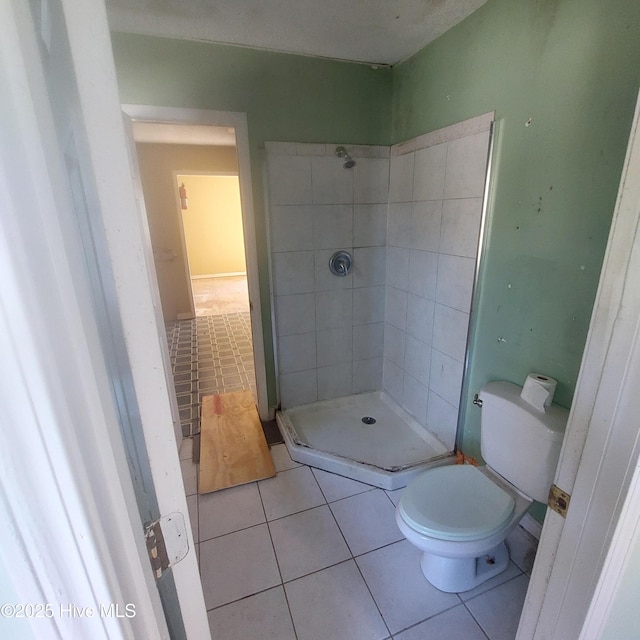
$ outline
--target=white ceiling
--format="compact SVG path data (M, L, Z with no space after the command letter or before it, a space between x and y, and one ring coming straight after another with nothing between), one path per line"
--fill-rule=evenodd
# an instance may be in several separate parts
M106 0L111 29L117 31L247 46L278 51L377 64L394 64L407 58L482 6L487 0Z

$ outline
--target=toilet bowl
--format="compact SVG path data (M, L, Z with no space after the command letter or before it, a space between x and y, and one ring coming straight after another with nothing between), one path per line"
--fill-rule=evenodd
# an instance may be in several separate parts
M463 592L471 589L506 569L509 557L504 541L528 510L532 501L486 468L467 465L450 465L427 470L413 480L404 492L396 510L396 523L406 539L422 551L421 566L423 574L432 585L444 592Z
M498 381L487 384L482 390L481 450L486 466L458 465L439 466L423 472L407 485L396 508L396 522L403 535L422 552L421 567L426 579L437 588L446 592L465 592L505 570L510 562L505 539L521 520L534 500L545 502L556 468L568 415L567 410L554 404L540 412L523 401L520 395L522 388L509 382Z

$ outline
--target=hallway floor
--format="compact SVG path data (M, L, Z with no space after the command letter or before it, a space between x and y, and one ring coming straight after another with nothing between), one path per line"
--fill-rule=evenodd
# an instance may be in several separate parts
M191 278L195 308L197 317L245 312L249 312L249 300L246 274L242 276L230 276L210 278Z
M201 396L250 388L256 397L256 388L250 319L248 311L199 317L193 320L177 321L166 325L167 337L183 435L187 437L200 433Z
M536 540L520 527L507 538L512 561L505 572L474 590L461 594L445 594L432 587L423 577L419 566L420 552L404 540L394 521L394 508L402 490L390 492L293 462L283 444L271 448L277 477L205 495L197 496L197 465L191 461L191 439L185 439L180 455L212 637L227 640L430 640L514 640L535 554Z

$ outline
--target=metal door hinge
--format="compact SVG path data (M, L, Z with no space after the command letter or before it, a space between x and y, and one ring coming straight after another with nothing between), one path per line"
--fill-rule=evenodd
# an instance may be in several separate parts
M145 526L145 532L146 544L150 561L155 578L159 579L166 570L180 561L186 556L188 549L188 538L186 530L184 517L180 512L175 512L161 518Z
M553 483L549 491L548 505L549 507L564 518L566 516L571 497L569 494L559 488Z

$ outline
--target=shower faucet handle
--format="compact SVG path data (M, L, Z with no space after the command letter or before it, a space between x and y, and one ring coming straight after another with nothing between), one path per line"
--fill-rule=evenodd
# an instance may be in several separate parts
M352 264L352 256L346 251L338 251L332 255L329 261L329 268L332 274L339 277L346 277L350 272Z

